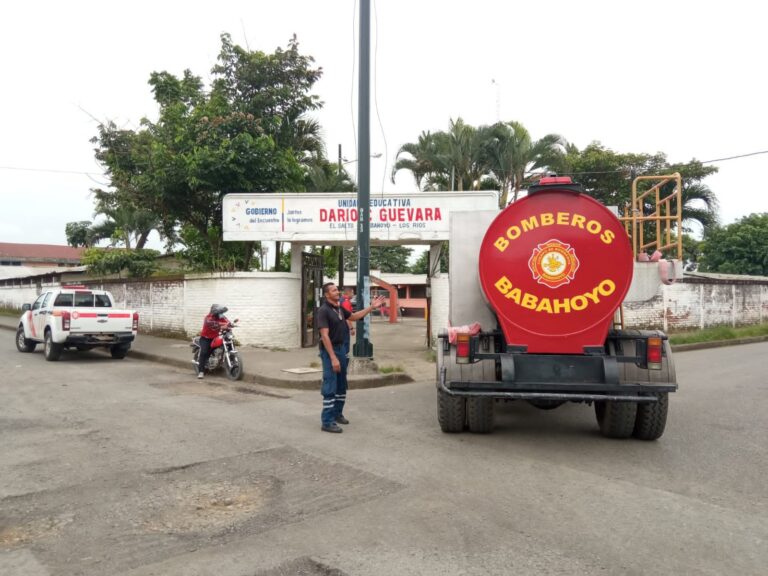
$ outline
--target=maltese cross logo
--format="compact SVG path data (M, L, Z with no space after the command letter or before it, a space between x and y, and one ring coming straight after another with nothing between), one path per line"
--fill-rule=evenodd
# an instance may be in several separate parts
M533 251L528 263L534 279L539 283L554 289L571 282L574 278L580 264L574 250L571 246L556 239L551 239L546 242L536 246Z

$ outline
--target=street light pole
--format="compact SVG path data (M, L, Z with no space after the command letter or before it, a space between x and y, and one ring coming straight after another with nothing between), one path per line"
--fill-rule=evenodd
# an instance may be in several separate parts
M358 122L358 233L357 308L361 309L366 307L370 299L370 155L370 0L360 0L359 77ZM356 341L353 347L353 356L360 358L371 358L373 354L373 347L368 338L369 319L367 316L357 322Z

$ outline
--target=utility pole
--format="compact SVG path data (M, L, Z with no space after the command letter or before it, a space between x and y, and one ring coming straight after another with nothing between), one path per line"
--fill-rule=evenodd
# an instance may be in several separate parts
M357 309L364 309L370 300L370 156L370 0L360 0L359 76L358 125L358 232ZM353 347L353 356L357 358L373 358L373 347L368 338L369 316L357 321L356 341Z
M344 289L344 247L339 245L338 266L338 275L339 289ZM338 182L341 182L343 168L342 149L342 145L338 143Z

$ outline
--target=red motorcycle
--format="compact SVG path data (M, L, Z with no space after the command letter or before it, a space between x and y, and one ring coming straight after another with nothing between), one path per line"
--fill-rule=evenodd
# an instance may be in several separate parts
M219 335L211 342L211 352L204 370L207 372L213 372L223 368L227 377L231 380L235 381L241 379L243 375L243 365L241 357L236 349L233 332L237 320L230 322L221 330ZM193 363L196 367L199 361L200 349L200 336L195 336L190 344L193 354Z

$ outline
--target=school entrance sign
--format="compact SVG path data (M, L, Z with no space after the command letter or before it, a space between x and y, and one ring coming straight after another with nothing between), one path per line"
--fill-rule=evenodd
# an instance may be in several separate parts
M301 243L356 244L360 211L356 193L292 193L288 194L270 193L235 193L226 195L223 200L223 237L225 241L273 241ZM490 191L469 191L465 192L420 192L409 194L372 194L370 200L370 240L379 244L431 244L449 239L449 224L451 211L497 210L497 193Z

